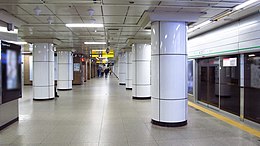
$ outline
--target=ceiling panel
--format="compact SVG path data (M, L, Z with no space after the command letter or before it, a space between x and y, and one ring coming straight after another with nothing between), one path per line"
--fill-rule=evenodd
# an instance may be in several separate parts
M103 12L104 16L109 15L120 15L123 16L121 15L125 16L127 11L127 6L104 6L103 4L102 9L103 7Z
M37 16L37 20L38 19L44 24L48 24L49 22L48 21L49 17L53 20L52 24L59 24L64 23L62 21L55 16Z
M65 23L83 23L80 17L78 16L57 16Z
M163 6L172 6L187 7L207 7L211 5L214 5L218 2L213 0L209 1L205 0L203 1L162 1L160 5Z
M47 26L36 26L34 27L30 27L30 29L34 30L32 31L46 32L53 32L54 31L51 27Z
M177 12L182 8L180 7L173 8L171 7L158 7L154 9L154 11L158 11L171 12Z
M128 24L137 24L137 23L140 18L141 17L127 17L125 23Z
M135 35L136 32L135 32L129 31L131 32L121 32L121 35Z
M139 26L137 27L123 27L122 31L137 31L141 28Z
M94 11L94 16L100 15L98 16L102 15L101 8L101 6L84 6L79 4L75 4L75 6L77 10L80 15L80 16L84 17L90 15L88 13L88 9L92 8L93 10L94 8L95 13Z
M63 26L59 26L61 25L56 26L54 25L53 27L53 25L50 27L56 31L70 31L65 25Z
M46 6L42 5L30 5L32 4L28 5L20 4L19 6L30 14L35 15L34 9L38 6L41 10L41 14L40 12L41 15L46 15L47 14L52 15L53 14Z
M182 8L178 11L181 12L203 12L204 8Z
M124 16L108 16L104 17L105 24L106 23L123 23L125 18Z
M17 15L15 16L26 22L30 24L37 24L41 23L41 21L37 19L35 19L37 18L31 15Z
M12 14L18 15L16 14L21 15L28 15L28 13L19 7L15 5L1 5L0 3L0 9L3 9Z
M76 15L78 14L75 7L71 4L60 4L58 5L47 5L47 6L54 14L61 15Z
M133 4L142 4L153 5L157 5L161 2L158 0L132 0L130 1L135 3ZM119 4L117 5L122 4L130 4L129 1L130 0L103 0L103 3L106 4Z
M149 10L150 7L146 6L130 6L128 13L128 16L141 16L144 12L145 10Z
M77 32L88 32L88 28L79 28L75 27L74 29L73 27L68 29L72 30L70 31Z
M103 23L103 19L102 16L94 16L92 17L81 17L84 23L91 23L91 20L92 18L96 20L96 23Z
M225 11L225 9L209 9L205 11L207 13L201 17L212 17L218 14L220 14L220 13Z

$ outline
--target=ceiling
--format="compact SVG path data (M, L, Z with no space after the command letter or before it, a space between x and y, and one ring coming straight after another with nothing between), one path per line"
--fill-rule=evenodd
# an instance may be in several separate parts
M150 39L150 31L142 27L141 22L145 12L150 11L157 11L182 12L203 12L203 14L196 23L191 25L205 21L245 1L246 0L160 0L100 0L0 0L0 8L10 14L23 21L24 23L19 29L19 37L24 39L27 38L39 38L43 39L48 38L54 38L60 40L62 43L56 47L58 48L75 49L81 50L87 48L96 48L107 47L105 46L84 45L84 41L105 41L109 42L112 48L121 48L126 46L128 38L146 39ZM92 28L68 28L64 25L67 23L88 23L91 18L88 14L88 9L91 8L95 10L93 17L96 21L96 23L100 23L104 24L104 28L100 28L96 29ZM38 6L42 11L40 15L36 17L34 10ZM50 16L53 20L53 24L49 24L47 20Z

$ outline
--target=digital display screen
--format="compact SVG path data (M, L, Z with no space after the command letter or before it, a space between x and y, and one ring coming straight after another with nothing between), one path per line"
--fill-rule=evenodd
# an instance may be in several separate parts
M188 92L189 94L193 94L193 60L188 60Z
M1 41L1 57L2 81L2 103L4 103L20 98L22 95L21 84L21 63L22 65L21 58L21 46Z
M17 55L16 51L8 50L6 52L7 56L6 54L7 64L6 72L7 82L7 88L8 90L17 89L18 87L18 74Z

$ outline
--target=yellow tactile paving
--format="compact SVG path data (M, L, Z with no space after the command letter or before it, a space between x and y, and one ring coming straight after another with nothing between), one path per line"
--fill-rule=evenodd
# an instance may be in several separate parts
M188 102L188 105L199 110L212 116L222 121L227 123L240 129L251 134L260 138L260 131L257 130L250 127L246 125L235 121L222 115L218 114L217 113L207 109L203 107L198 105L191 102Z

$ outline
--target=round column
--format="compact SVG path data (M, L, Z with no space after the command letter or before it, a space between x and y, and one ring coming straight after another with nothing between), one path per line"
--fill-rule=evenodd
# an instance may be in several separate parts
M185 22L152 22L152 33L151 37L152 51L152 84L151 88L152 100L152 123L156 125L172 127L177 126L183 126L187 124L187 62L186 45L187 37L186 32L187 30Z
M36 100L45 100L54 99L54 57L53 44L43 43L39 43L34 45L33 54L33 99Z
M57 53L58 61L58 74L57 89L60 90L70 90L72 89L73 71L73 56L71 52L69 51L60 51Z
M132 82L133 80L132 87L133 91L132 92L133 99L151 99L150 87L151 85L150 78L150 74L151 54L151 45L147 44L133 44L132 48L133 58L132 62L133 68L133 73Z
M126 89L128 90L132 90L132 52L126 52Z
M119 57L119 85L126 85L126 56L123 52Z

